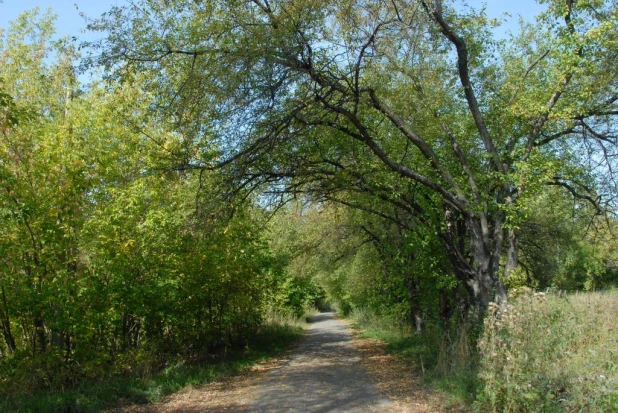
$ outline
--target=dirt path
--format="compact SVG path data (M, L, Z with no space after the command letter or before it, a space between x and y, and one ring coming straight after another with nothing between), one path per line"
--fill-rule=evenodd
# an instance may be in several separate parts
M304 339L291 355L289 362L280 368L270 371L265 379L256 389L256 399L252 404L252 412L369 412L373 411L386 412L392 403L387 399L381 396L365 370L359 363L359 356L354 347L349 329L345 324L334 318L332 313L324 313L314 317L313 322Z
M204 413L237 412L283 413L288 412L352 413L371 412L431 412L438 411L417 382L413 381L411 372L385 353L381 347L370 341L352 337L349 326L333 317L333 313L323 313L314 317L311 326L299 344L285 356L259 365L246 375L231 377L199 388L189 389L171 396L163 403L141 406L130 406L115 411L124 413L179 412Z

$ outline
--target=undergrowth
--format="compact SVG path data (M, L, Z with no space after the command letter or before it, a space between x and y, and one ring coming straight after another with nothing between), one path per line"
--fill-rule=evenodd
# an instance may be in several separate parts
M429 387L445 396L448 404L445 409L472 409L484 412L618 412L618 292L564 294L526 294L511 298L507 309L487 316L483 326L464 325L446 335L442 334L439 328L429 328L421 335L387 317L377 317L367 310L355 309L350 317L362 336L382 340L390 352L403 358L413 365Z
M9 392L0 389L0 411L20 413L31 412L94 412L113 406L157 402L163 397L178 391L188 386L197 386L210 382L218 377L236 374L250 369L254 364L266 360L287 348L302 336L305 325L305 317L299 318L270 313L258 333L250 339L246 348L240 351L228 352L197 361L179 359L168 363L166 367L151 374L130 374L92 381L85 381L71 387L32 392L27 391Z
M481 411L506 412L533 411L552 412L618 412L618 296L616 292L558 294L526 293L511 300L507 308L486 318L484 333L479 345L482 355L479 376L482 381L476 405Z

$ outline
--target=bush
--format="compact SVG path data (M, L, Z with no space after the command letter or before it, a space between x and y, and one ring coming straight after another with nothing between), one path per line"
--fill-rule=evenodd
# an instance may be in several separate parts
M496 306L485 321L484 332L479 344L481 358L479 376L481 383L477 396L476 407L482 411L518 412L523 411L576 411L599 412L618 411L618 329L615 324L618 317L618 296L615 292L597 293L582 293L571 295L549 294L525 292L522 296L512 299L507 307L498 313Z

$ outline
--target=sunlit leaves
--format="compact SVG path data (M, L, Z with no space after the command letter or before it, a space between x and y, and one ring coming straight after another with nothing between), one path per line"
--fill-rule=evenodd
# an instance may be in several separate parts
M16 365L46 362L29 381L28 386L63 386L68 381L136 368L155 369L168 359L240 346L258 328L270 290L277 287L271 273L272 264L260 226L261 219L246 200L224 197L220 173L194 170L196 165L216 158L215 147L174 128L174 120L167 117L153 119L146 115L152 110L153 96L144 77L133 76L132 87L114 88L107 84L78 85L74 67L77 57L69 41L51 42L53 27L51 15L38 20L34 12L20 17L0 46L0 88L0 283L3 293L1 307L3 318L0 357L8 357L17 349ZM153 364L142 366L137 360L146 353ZM15 381L16 388L26 384Z

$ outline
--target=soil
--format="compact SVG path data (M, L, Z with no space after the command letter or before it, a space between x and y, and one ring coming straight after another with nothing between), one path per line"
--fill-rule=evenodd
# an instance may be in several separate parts
M226 378L199 388L191 388L171 396L161 403L138 406L129 406L114 411L123 413L136 412L144 413L157 412L258 412L262 413L307 412L333 413L390 412L440 412L441 401L421 385L415 372L404 362L388 355L380 342L353 336L347 324L335 318L332 313L323 313L313 317L311 326L303 338L294 349L281 357L259 365L246 374Z

